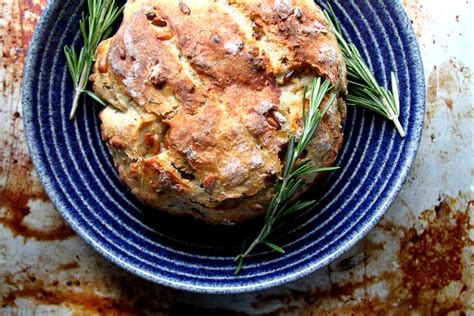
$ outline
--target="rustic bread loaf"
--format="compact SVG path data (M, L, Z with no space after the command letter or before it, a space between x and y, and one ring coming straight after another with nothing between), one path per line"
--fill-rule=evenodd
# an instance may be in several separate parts
M95 92L110 104L101 114L103 139L107 144L123 181L141 201L154 208L178 215L189 215L209 223L220 224L236 223L263 214L273 193L273 183L281 175L284 153L290 135L301 133L302 100L304 88L316 76L329 79L338 98L325 117L307 154L317 166L330 166L335 160L342 143L342 123L345 117L346 68L335 38L323 16L321 9L310 0L237 0L233 1L207 0L137 0L126 3L123 23L115 36L101 43L97 51L97 60L92 77ZM308 176L308 183L314 182L316 176Z

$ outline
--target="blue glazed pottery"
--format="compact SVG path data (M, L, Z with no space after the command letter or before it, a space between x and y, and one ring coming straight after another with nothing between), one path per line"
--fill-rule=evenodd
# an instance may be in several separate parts
M63 217L76 232L99 253L118 265L144 278L166 286L190 291L210 293L238 293L258 290L280 285L304 276L328 264L355 244L372 228L388 209L402 186L413 163L420 139L423 122L425 102L424 74L416 39L400 1L366 0L341 0L329 1L339 19L348 38L356 44L381 83L388 86L391 70L395 70L400 84L401 106L401 122L407 133L406 139L400 138L392 124L379 116L359 108L349 108L345 129L345 142L337 163L342 168L327 177L323 187L307 194L319 201L312 209L292 219L274 242L286 249L286 254L279 254L264 248L257 250L245 263L245 267L239 275L234 274L235 267L234 256L238 253L246 231L254 229L258 222L234 227L211 227L161 215L152 216L121 183L107 150L100 137L98 114L101 108L88 99L81 104L74 120L68 118L73 96L73 88L66 65L63 49L65 45L82 45L78 24L86 2L73 0L50 0L36 28L28 55L23 84L23 106L26 134L34 164L49 197Z

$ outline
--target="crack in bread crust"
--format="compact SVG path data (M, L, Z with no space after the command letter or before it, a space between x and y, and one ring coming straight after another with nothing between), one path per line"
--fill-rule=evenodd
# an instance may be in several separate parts
M345 66L333 34L324 29L325 23L321 10L310 0L186 1L186 13L175 0L134 0L127 3L124 13L124 22L115 36L103 42L97 51L97 62L92 77L95 92L111 104L101 114L103 139L109 147L122 180L141 201L155 208L179 215L189 215L214 224L230 224L261 216L273 194L272 183L281 173L283 163L279 157L291 134L298 134L301 129L301 120L303 88L315 75L330 79L339 98L322 122L315 141L309 149L309 155L317 166L329 166L334 162L342 143L342 123L345 117L345 104L342 98L346 92ZM307 179L311 184L316 178L310 175Z

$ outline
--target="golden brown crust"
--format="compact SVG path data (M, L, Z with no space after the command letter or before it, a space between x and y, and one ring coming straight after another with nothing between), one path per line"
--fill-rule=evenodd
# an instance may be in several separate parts
M122 179L140 199L150 206L176 214L194 216L211 223L236 223L262 214L272 194L272 183L281 173L282 162L279 157L290 135L301 132L301 101L304 88L315 75L330 79L339 98L321 124L316 140L308 151L317 166L328 166L333 163L342 144L342 123L345 117L344 95L346 87L345 66L333 34L329 30L321 11L311 0L193 1L155 0L136 0L127 2L122 26L114 37L102 43L97 51L97 62L91 79L94 83L94 90L111 105L101 113L103 139L107 142Z

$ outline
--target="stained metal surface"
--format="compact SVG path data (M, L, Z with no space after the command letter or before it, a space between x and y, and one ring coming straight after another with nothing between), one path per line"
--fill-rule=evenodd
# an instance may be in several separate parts
M33 29L45 4L46 0L0 0L0 282L0 313L5 315L28 314L186 314L198 311L207 314L355 314L430 314L474 315L474 215L474 100L472 72L474 68L474 42L473 37L474 5L471 0L445 2L426 0L403 1L419 39L426 71L428 100L424 133L419 153L408 180L398 198L380 224L361 242L342 258L324 269L289 285L252 294L225 296L190 294L157 286L134 276L112 265L85 245L62 220L49 201L40 184L30 160L24 138L21 113L20 84L24 60Z

